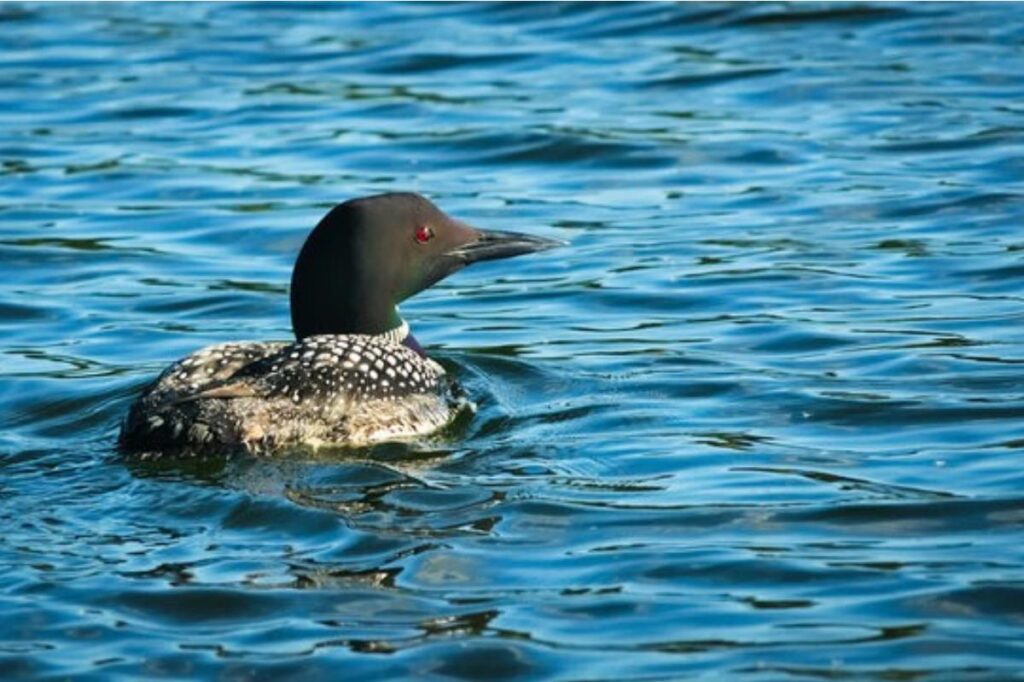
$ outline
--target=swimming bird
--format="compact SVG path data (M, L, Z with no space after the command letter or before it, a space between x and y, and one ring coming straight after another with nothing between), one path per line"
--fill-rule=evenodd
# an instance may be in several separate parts
M450 217L423 196L411 193L390 193L345 201L328 212L307 237L294 266L290 292L291 320L296 340L232 342L208 346L172 364L135 399L123 424L119 441L124 450L148 456L197 454L241 450L262 455L290 446L358 445L430 434L450 422L460 407L459 391L442 366L427 356L400 315L397 304L471 263L532 253L563 244L559 241L517 233L480 230Z

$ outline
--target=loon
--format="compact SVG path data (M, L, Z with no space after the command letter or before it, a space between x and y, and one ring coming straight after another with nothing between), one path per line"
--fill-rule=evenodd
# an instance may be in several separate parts
M516 233L480 230L449 217L425 197L411 193L389 193L345 201L328 212L307 237L294 266L290 292L291 321L296 341L225 342L200 349L168 367L132 404L122 426L119 443L123 450L148 458L166 455L195 455L239 450L266 455L289 446L360 446L382 441L428 435L449 423L463 402L458 387L439 364L427 356L398 312L399 303L471 263L531 253L558 246L564 242Z

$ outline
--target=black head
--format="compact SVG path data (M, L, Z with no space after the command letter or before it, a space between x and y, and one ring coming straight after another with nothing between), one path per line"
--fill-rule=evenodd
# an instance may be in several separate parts
M291 313L294 332L299 339L312 335L352 333L379 334L399 325L396 304L471 263L529 253L561 245L558 241L507 232L482 231L451 218L422 196L410 193L392 193L351 200L337 206L324 217L309 235L297 259L291 282Z

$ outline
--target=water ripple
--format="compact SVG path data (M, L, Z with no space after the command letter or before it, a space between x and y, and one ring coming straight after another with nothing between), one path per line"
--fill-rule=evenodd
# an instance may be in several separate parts
M1 265L0 418L0 573L0 678L303 677L514 679L1010 679L1020 670L1024 423L1021 144L1019 5L523 3L409 4L232 3L52 5L0 5L0 90ZM493 229L517 229L569 240L571 247L532 258L475 266L402 305L420 340L464 385L478 407L435 438L363 449L300 451L272 460L124 461L112 446L129 400L170 361L210 342L289 336L287 276L304 234L330 206L350 196L399 189L423 191L456 216Z

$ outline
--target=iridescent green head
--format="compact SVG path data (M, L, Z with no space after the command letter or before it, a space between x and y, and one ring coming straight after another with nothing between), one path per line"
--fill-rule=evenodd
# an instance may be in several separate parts
M297 259L291 281L291 313L294 332L299 339L318 334L380 334L400 324L396 307L402 301L471 263L531 253L562 245L559 241L515 233L479 230L450 217L422 196L411 193L390 193L347 201L335 207L321 220L308 237Z

